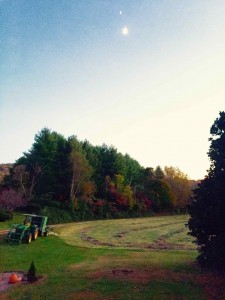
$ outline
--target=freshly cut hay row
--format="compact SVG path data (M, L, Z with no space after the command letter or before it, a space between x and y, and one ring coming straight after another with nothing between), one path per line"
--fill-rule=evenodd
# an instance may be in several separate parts
M187 235L188 231L185 225L188 219L188 216L181 215L183 216L169 216L144 218L130 219L110 220L76 223L70 225L69 227L64 225L56 228L56 231L62 239L64 239L67 243L75 246L101 248L107 248L114 247L112 248L143 249L160 249L183 250L181 249L191 250L196 248L191 237Z

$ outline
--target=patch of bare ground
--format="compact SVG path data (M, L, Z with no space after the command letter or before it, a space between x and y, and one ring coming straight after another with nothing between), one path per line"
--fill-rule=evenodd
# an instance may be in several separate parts
M40 284L47 279L47 275L41 275L37 276L37 280L36 281L31 283L29 282L28 282L26 273L21 271L11 271L13 272L8 272L0 273L0 299L7 299L7 298L7 296L3 296L2 292L3 292L10 288L17 287L21 285L27 284L31 285L35 285ZM17 283L11 284L9 282L9 278L11 274L16 274L19 279L20 279Z
M3 300L9 300L10 299L8 295L4 294L0 294L1 298L0 299Z
M166 237L162 236L158 238L155 243L150 244L146 245L143 245L142 248L152 249L159 250L165 249L166 250L194 250L197 248L193 246L182 245L184 244L173 243L169 243L166 241Z
M180 273L169 270L152 268L147 268L142 270L131 268L115 268L117 269L100 270L87 274L87 278L91 280L96 280L104 278L107 278L111 280L123 280L130 281L136 283L146 284L150 281L156 281L179 282L187 282L200 285L204 291L206 300L220 300L225 299L225 279L224 275L217 274L208 272L203 274L194 274Z
M80 235L81 239L94 245L108 246L112 247L115 245L112 243L104 242L100 242L100 241L93 238L89 236L87 236L85 232L80 232Z

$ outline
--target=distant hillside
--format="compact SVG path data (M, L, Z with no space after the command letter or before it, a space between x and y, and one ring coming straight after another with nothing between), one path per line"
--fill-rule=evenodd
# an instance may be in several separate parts
M12 165L11 163L6 163L8 164L0 164L0 183L1 183L4 177L4 176L9 175L9 170Z

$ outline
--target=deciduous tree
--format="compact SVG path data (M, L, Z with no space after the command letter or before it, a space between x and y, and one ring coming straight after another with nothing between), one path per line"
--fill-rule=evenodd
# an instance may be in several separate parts
M24 198L22 194L16 191L11 188L7 189L5 189L1 191L0 196L0 208L12 213L16 208L21 207L27 204L27 200Z
M180 168L170 167L165 167L164 169L165 177L165 181L170 185L172 190L175 197L176 208L179 209L185 209L190 202L190 199L192 195L192 189L193 183L188 177L188 176L179 169Z
M34 189L37 182L38 178L41 174L41 169L36 163L33 168L32 172L30 172L26 171L26 166L24 165L19 165L15 166L13 170L13 174L12 178L15 183L16 181L16 184L21 195L28 201L29 201L33 198L34 194Z
M71 179L70 198L70 200L73 208L79 194L80 197L85 196L88 194L90 197L90 192L94 192L94 185L90 185L90 180L92 172L92 169L85 157L84 154L76 149L74 149L71 154L72 177ZM87 184L89 181L89 185L87 189ZM90 191L90 187L92 187L91 189Z

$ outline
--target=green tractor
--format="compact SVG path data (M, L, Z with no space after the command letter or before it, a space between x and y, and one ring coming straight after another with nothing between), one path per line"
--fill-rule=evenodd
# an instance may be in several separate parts
M13 224L10 229L7 236L7 240L9 244L21 244L22 242L31 243L32 240L36 240L38 236L47 236L49 231L49 227L47 225L47 221L48 217L31 214L24 214L25 218L23 224Z

